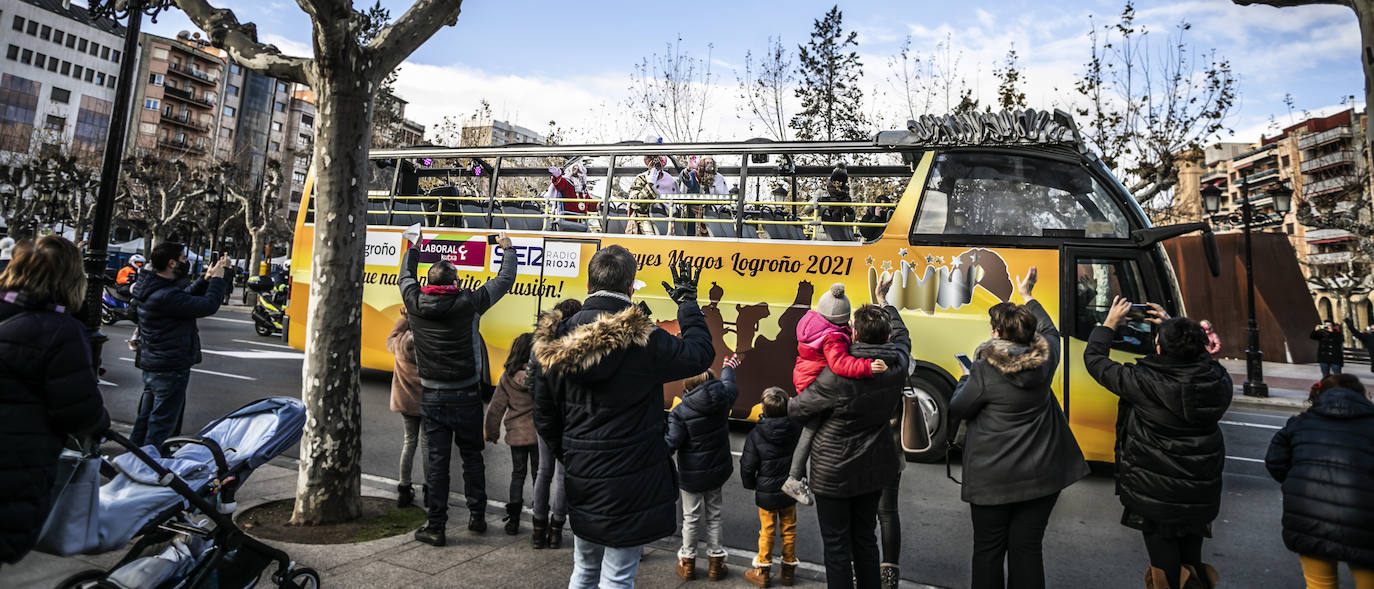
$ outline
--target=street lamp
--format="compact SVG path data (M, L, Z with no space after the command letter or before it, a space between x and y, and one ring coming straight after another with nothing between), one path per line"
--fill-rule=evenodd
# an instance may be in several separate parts
M1247 300L1247 346L1246 355L1247 379L1243 386L1243 395L1255 397L1268 397L1268 385L1263 381L1262 354L1259 342L1259 330L1256 318L1255 291L1253 276L1252 227L1253 205L1249 198L1250 186L1243 179L1240 185L1241 207L1245 252L1244 265L1246 276ZM1269 193L1276 211L1280 216L1285 215L1291 210L1293 192L1291 187L1282 184L1277 188ZM1201 190L1204 210L1210 215L1215 215L1220 209L1221 191L1216 185L1209 185Z

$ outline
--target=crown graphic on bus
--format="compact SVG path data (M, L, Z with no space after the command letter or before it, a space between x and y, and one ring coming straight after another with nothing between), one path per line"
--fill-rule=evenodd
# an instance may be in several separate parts
M891 261L885 260L876 266L869 260L867 273L869 292L876 286L881 276L893 275L893 284L888 295L889 302L900 309L918 310L928 315L934 314L937 309L958 309L971 302L974 288L979 286L1003 302L1010 300L1014 288L1005 261L996 251L973 247L944 263L944 259L928 256L916 264L924 263L924 271L918 274L916 265L902 258L894 274Z
M949 114L944 116L924 115L914 120L909 120L905 131L881 131L875 137L874 144L891 146L906 145L937 146L1012 145L1066 145L1084 150L1078 127L1069 113L1058 109L1050 111L1027 109L1019 111L980 112Z

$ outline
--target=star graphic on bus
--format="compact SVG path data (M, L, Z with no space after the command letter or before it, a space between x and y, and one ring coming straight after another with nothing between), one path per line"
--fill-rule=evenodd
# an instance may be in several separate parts
M887 260L883 260L881 264L881 269L889 271L893 268L891 261Z
M908 256L909 252L908 248L903 247L898 250L899 257L904 258Z
M935 257L932 255L928 254L925 258L926 263L929 264L935 264Z
M873 265L875 260L874 259L872 255L865 257L865 261L868 266L872 266Z

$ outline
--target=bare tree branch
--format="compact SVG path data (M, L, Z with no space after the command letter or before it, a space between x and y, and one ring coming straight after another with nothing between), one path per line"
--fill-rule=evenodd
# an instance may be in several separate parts
M394 70L400 63L433 35L442 27L455 25L461 10L462 0L418 0L395 23L381 31L366 47L374 60L370 67L370 78L379 79Z
M275 46L257 42L256 26L240 24L232 10L215 8L205 0L176 0L177 4L198 27L205 31L215 46L225 49L240 65L282 80L306 84L310 82L309 75L310 59L283 55ZM301 4L304 9L310 2L301 0Z

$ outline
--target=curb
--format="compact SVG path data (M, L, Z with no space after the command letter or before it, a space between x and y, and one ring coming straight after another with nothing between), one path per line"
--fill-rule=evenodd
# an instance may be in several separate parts
M1289 397L1250 397L1242 395L1238 389L1232 399L1231 407L1285 411L1293 413L1299 413L1306 410L1308 406L1305 400Z

